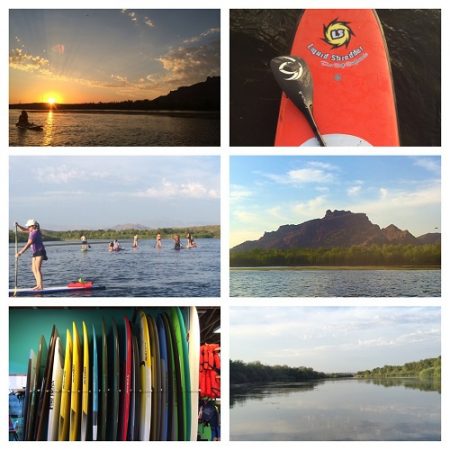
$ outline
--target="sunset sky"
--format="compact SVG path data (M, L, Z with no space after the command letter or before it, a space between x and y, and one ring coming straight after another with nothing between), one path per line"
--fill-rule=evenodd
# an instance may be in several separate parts
M52 98L58 103L72 103L150 99L166 94L171 90L203 81L209 76L220 75L220 10L198 10L10 10L9 49L10 84L10 103L47 102Z

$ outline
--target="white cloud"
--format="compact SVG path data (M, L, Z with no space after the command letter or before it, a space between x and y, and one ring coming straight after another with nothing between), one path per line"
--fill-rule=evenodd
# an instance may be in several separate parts
M175 183L166 179L163 179L160 185L156 187L150 187L146 190L135 193L134 195L139 197L156 198L174 198L178 197L187 198L198 198L196 199L204 198L215 199L219 198L219 194L217 190L205 186L198 182Z
M380 199L383 200L384 200L388 197L389 191L387 188L379 188Z
M292 205L291 210L297 217L302 218L312 219L322 217L326 208L327 200L326 196L322 195L305 202L296 203Z
M211 28L202 33L197 36L192 37L184 40L183 43L194 43L199 41L207 37L215 34L220 33L220 28L216 27L215 28Z
M151 28L155 27L154 22L149 18L148 17L144 17L144 24L150 28Z
M423 157L421 158L416 158L414 161L414 165L423 168L428 171L436 174L440 174L441 170L440 159L439 162L435 159L427 158Z
M26 72L40 72L44 74L49 70L49 60L40 56L36 56L29 54L21 48L17 48L11 50L9 57L9 66L10 68Z
M33 170L34 176L37 181L44 184L66 184L72 181L77 180L82 180L88 178L88 174L86 171L80 170L76 168L72 168L65 165L59 166L53 166L37 168Z
M248 198L253 196L253 192L247 188L239 185L232 185L230 188L230 200L233 201L238 201L243 199Z
M217 76L220 72L220 44L218 40L209 44L196 47L184 47L182 46L172 49L157 59L168 73L164 77L166 81L188 82L190 83L194 80L203 80L209 76ZM148 74L147 79L150 80Z
M301 185L309 183L314 184L328 184L335 181L335 175L333 172L337 169L333 165L316 161L311 161L306 164L306 167L290 170L284 174L264 174L262 175L279 184Z
M309 167L313 167L322 169L324 170L335 171L339 170L339 167L329 163L325 163L320 161L309 161L308 164Z
M362 187L361 183L356 185L350 186L347 190L347 195L351 197L353 197L357 196L361 193Z

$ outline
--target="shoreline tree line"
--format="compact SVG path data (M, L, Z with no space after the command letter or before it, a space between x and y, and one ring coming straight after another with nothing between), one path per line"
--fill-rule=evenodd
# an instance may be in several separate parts
M246 251L230 251L230 267L294 266L399 266L403 265L418 266L441 266L441 244L423 244L419 245L405 244L373 244L371 245L355 245L350 247L318 248L270 249L257 249Z
M91 230L83 229L64 231L41 230L44 241L68 241L79 240L81 236L85 236L88 240L95 240L132 239L136 234L141 239L154 239L159 232L162 238L171 238L174 234L178 234L183 237L189 232L193 235L195 239L202 238L220 238L220 225L211 225L209 226L175 227L165 227L154 229L105 229ZM26 242L28 237L27 233L21 232L18 235L18 242ZM15 231L9 230L9 242L12 243L15 241Z
M246 363L240 360L230 360L230 384L262 383L273 382L297 382L338 378L355 378L378 379L408 377L420 378L422 380L433 380L440 381L441 373L441 356L425 359L418 361L410 362L397 366L385 365L384 367L361 371L354 373L328 373L320 372L308 367L292 367L285 365L265 365L258 361Z

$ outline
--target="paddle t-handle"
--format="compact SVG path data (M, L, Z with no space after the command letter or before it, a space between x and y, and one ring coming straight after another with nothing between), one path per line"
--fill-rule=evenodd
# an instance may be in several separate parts
M276 80L281 89L286 95L304 115L313 131L316 138L321 146L326 146L324 140L319 131L313 115L313 82L310 70L305 60L295 56L279 56L272 59L270 63L271 69Z

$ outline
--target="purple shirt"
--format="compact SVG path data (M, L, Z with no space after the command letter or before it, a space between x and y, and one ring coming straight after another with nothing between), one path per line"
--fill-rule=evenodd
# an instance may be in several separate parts
M29 233L29 238L32 242L31 248L32 250L33 255L34 254L38 252L44 251L45 249L42 239L42 236L39 230L34 230Z

